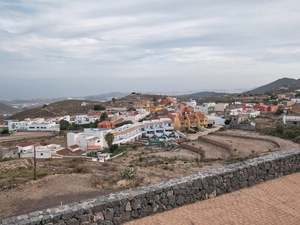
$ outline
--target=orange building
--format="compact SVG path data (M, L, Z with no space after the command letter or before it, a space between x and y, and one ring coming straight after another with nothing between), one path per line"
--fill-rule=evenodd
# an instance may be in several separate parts
M103 122L99 122L97 126L99 128L114 129L115 128L115 124L113 122L107 121L101 121Z
M274 112L278 109L278 105L264 105L264 103L258 103L258 104L253 106L253 108L259 111L264 112Z

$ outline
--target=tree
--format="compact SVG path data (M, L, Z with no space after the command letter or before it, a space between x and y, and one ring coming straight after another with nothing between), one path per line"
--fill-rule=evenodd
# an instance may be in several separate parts
M2 130L1 133L2 134L9 134L9 130L6 128Z
M283 133L285 127L283 123L280 121L279 120L276 124L276 131L281 134Z
M108 117L106 112L105 112L101 114L100 118L100 122L101 122L107 119Z
M94 105L94 110L97 111L101 110L105 110L105 107L103 105L99 104L100 105Z
M68 121L64 120L60 120L59 125L60 123L60 130L66 130L70 127L70 123Z
M113 134L109 132L109 134L108 132L105 136L105 139L107 143L109 148L111 148L112 144L114 140L114 135Z
M112 145L109 150L110 150L111 153L114 153L118 150L119 146L118 144L112 144Z
M225 120L224 124L225 122L225 125L229 125L231 123L231 119L226 119L228 120Z

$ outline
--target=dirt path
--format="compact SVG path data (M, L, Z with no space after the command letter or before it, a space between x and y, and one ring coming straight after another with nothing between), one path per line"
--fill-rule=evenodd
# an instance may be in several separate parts
M196 142L195 143L195 147L201 147L205 152L205 157L211 159L226 159L230 156L229 152L225 149L214 145L203 141L198 141Z

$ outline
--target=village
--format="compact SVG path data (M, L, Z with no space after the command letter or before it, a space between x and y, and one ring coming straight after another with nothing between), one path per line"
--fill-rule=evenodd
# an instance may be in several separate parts
M298 126L299 117L291 113L298 111L300 100L293 95L279 95L276 104L272 103L236 101L221 103L210 102L204 103L199 103L192 99L187 100L166 96L159 96L146 99L140 94L133 93L121 99L113 99L108 103L98 103L78 100L76 104L80 107L89 109L86 114L67 115L57 116L53 118L24 118L24 120L6 120L1 123L2 134L0 138L1 152L0 175L1 173L0 188L3 192L12 189L10 198L2 199L0 191L0 199L7 202L7 209L0 210L0 215L4 216L13 214L23 213L38 209L12 205L13 194L22 190L33 199L41 199L45 190L52 198L39 203L41 208L49 207L58 203L57 198L61 199L64 203L79 200L80 194L87 197L91 197L97 193L108 193L112 191L144 185L183 175L201 171L280 151L297 148L300 143L292 139L286 140L277 136L260 135L265 132L276 132L281 125L285 130L292 125ZM68 182L68 188L61 189L59 184L64 181ZM37 167L35 182L33 174L35 160ZM27 189L40 191L27 193Z

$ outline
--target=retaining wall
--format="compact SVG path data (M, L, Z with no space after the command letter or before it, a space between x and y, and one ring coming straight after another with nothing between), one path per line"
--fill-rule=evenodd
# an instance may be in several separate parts
M89 224L104 224L109 225L116 224L120 224L128 221L171 209L200 200L204 200L247 187L272 179L300 171L300 150L294 150L261 157L211 170L164 181L159 183L118 192L107 195L85 200L79 202L48 209L2 220L0 224L28 224L32 225L37 224L57 224L61 225L66 224L70 225Z

